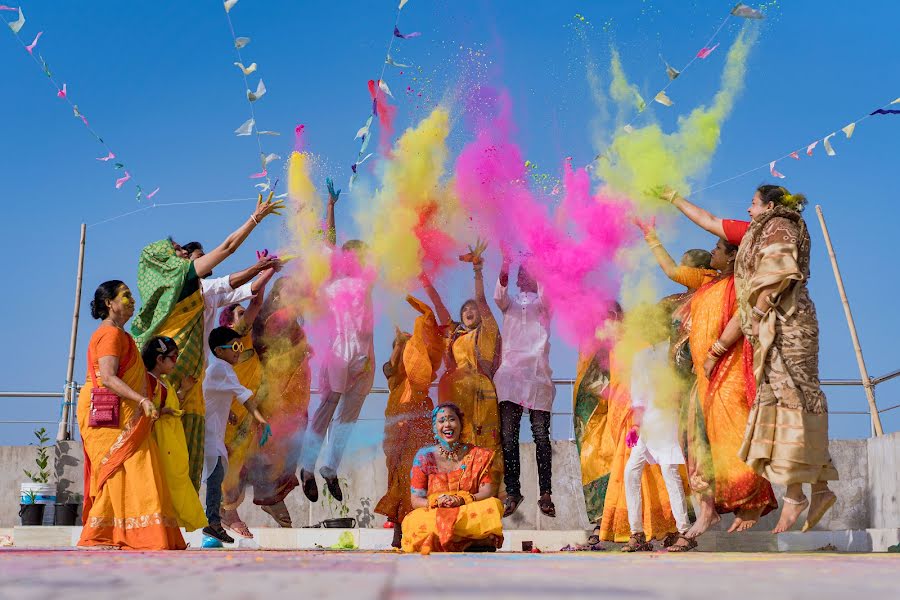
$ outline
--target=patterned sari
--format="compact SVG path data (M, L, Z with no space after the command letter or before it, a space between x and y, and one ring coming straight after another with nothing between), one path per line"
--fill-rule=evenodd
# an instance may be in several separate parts
M601 540L624 542L628 540L630 531L625 493L624 471L632 449L627 447L625 438L633 423L630 396L627 386L631 379L630 368L610 352L610 375L607 428L614 449L608 486L604 504L599 536ZM642 499L644 531L647 539L663 539L666 535L677 531L668 495L659 465L646 465L642 475ZM681 479L687 480L684 471Z
M89 426L92 382L89 374L79 396L77 408L77 417L83 444L85 494L82 519L84 523L78 546L102 546L111 545L134 550L152 550L185 549L186 545L179 529L175 510L171 500L156 442L151 435L151 422L133 401L121 400L119 427L98 428ZM143 393L146 389L147 375L134 341L128 334L114 327L101 325L93 334L89 343L89 369L93 369L100 385L98 359L107 356L117 356L119 361L118 375L126 385Z
M839 479L828 450L828 416L826 399L820 388L818 368L818 324L815 309L807 289L810 258L810 239L805 222L799 213L782 207L776 207L755 220L741 242L736 261L735 281L744 335L752 342L754 374L757 390L739 455L753 470L775 484L815 483ZM760 323L758 339L752 335L752 310L762 289L776 285L770 300L771 305Z
M473 497L481 485L492 482L491 473L495 453L489 449L472 446L459 469L448 473L440 472L437 466L438 447L432 446L421 449L416 455L410 476L412 492L419 496L428 498L429 508L418 508L409 513L402 523L402 551L429 554L433 552L461 552L475 544L501 547L503 540L501 517L503 513L502 503L495 497L477 501ZM463 506L452 508L430 508L441 494L459 495L468 501Z
M185 296L185 285L197 279L191 261L177 257L169 240L161 240L143 248L139 259L138 284L142 305L130 328L140 348L154 335L172 337L180 350L175 371L169 375L169 380L177 390L184 377L189 375L197 381L181 403L185 414L182 419L188 449L190 478L195 488L199 490L203 464L205 423L205 408L202 390L204 341L203 336L203 298L199 287Z
M289 309L278 309L265 319L259 348L262 364L262 382L258 391L259 409L271 426L272 435L263 447L255 444L240 473L239 485L229 489L222 506L228 509L240 506L245 486L250 485L254 488L254 505L270 506L281 502L299 483L296 473L304 433L307 427L310 390L309 348L304 332ZM257 431L253 425L250 430ZM252 439L257 440L255 432Z
M595 354L583 354L579 356L573 401L573 413L575 438L580 458L583 493L588 517L591 522L598 524L602 516L614 451L613 439L608 430L608 420L610 381L608 352L600 350Z
M401 360L395 365L388 365L388 386L391 392L385 412L384 449L388 474L388 490L375 507L375 512L386 516L392 522L399 524L412 509L410 502L410 474L415 456L419 449L434 441L430 416L433 409L433 403L429 396L429 387L441 365L445 344L431 307L409 295L406 300L421 314L416 320L412 336L406 343Z
M755 473L738 456L750 409L747 393L748 388L743 367L743 340L738 340L720 360L710 379L706 377L703 367L708 352L737 309L733 274L711 280L694 293L690 306L690 346L696 380L690 395L687 419L688 471L692 492L713 495L716 511L720 514L761 510L763 515L778 507L770 483Z
M486 315L476 329L467 331L461 325L457 325L447 355L448 366L439 383L438 389L439 403L454 403L461 409L464 415L461 441L493 450L495 463L492 475L499 482L503 473L498 400L492 378L500 358L500 333L496 321L491 315Z

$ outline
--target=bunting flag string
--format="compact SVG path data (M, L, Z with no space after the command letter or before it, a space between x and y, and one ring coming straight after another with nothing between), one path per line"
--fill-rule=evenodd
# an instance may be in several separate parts
M714 188L762 169L768 168L771 176L780 179L787 177L776 168L777 163L788 158L801 160L800 154L805 153L808 157L813 157L814 150L821 141L827 156L832 157L837 155L832 142L838 131L843 132L847 140L851 139L858 125L867 119L875 115L900 114L900 111L887 109L891 104L900 104L900 97L872 111L867 113L843 126L812 142L799 147L773 160L769 160L762 164L733 176L694 191L695 194Z
M79 119L88 131L107 153L105 157L96 159L105 163L118 156L109 145L90 124L87 118L69 96L71 92L65 81L60 85L50 70L47 62L42 55L36 48L44 32L39 30L29 44L20 35L26 23L26 18L21 7L12 7L0 4L0 12L17 12L17 19L11 22L0 14L0 19L6 24L23 48L48 79L51 85L55 88L57 97L67 103L72 110L73 116ZM115 179L115 189L121 189L126 182L136 180L131 172L121 160L113 165L116 170L124 170L124 174ZM142 187L135 182L136 198L139 202L148 197L144 195ZM153 192L154 196L160 189L156 188Z
M399 28L399 21L401 12L409 0L400 0L392 32L387 45L386 53L378 79L368 81L369 92L372 99L371 112L363 126L358 129L354 139L360 139L360 147L356 159L350 166L351 172L349 180L349 189L352 190L354 184L358 177L358 167L374 155L367 152L374 117L378 117L383 125L391 121L391 116L396 109L387 104L387 98L395 99L384 77L387 66L398 68L406 68L410 66L395 61L391 54L395 40L409 40L422 36L421 32L402 33Z
M156 203L149 204L137 209L133 210L87 225L88 229L156 208L197 205L227 203L257 201L259 197L253 197L205 200L195 201ZM274 196L275 199L282 199L287 198L288 193L284 193ZM146 198L151 199L157 192L159 188L147 194Z
M763 13L744 4L740 3L733 7L729 13L723 20L703 47L680 69L673 68L661 54L660 58L665 66L668 81L665 86L654 95L654 100L663 106L670 107L674 105L674 101L665 93L676 79L680 77L698 59L703 60L707 58L719 47L720 43L714 43L722 30L732 17L751 19L764 19ZM637 107L638 111L623 128L628 134L634 130L633 124L645 110L648 106L639 98Z
M252 89L247 77L258 71L258 66L257 62L251 62L247 67L241 51L251 43L251 37L237 37L230 14L239 0L224 0L223 5L237 60L233 64L241 73L249 108L250 118L234 130L234 134L239 137L254 135L257 143L257 154L261 167L259 171L249 175L250 179L265 179L266 190L271 186L271 179L268 172L269 163L280 158L278 155L264 152L261 136L266 135L281 135L277 132L266 130L260 131L257 127L257 118L255 112L255 104L268 93L262 78L258 80L255 90Z

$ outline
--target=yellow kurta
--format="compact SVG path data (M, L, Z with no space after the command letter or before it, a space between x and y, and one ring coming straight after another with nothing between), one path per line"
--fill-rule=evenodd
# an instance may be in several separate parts
M225 433L225 442L228 453L228 466L223 483L223 510L236 509L243 500L241 489L241 471L256 447L254 443L257 439L255 421L241 402L232 401L229 417ZM257 394L262 380L262 367L258 355L253 347L253 338L249 331L240 339L245 349L238 364L234 365L235 372L241 385Z
M182 411L175 389L166 382L165 406L175 411L174 414L161 415L153 426L152 435L157 445L166 483L172 500L179 526L184 528L188 532L205 527L208 523L201 503L189 475L189 461L183 426L181 422ZM156 384L152 399L158 410L162 409L163 386Z

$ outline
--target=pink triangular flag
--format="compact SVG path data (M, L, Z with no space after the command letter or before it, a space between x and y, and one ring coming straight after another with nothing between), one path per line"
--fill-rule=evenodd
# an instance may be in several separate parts
M700 50L697 54L697 58L704 59L708 57L714 50L718 48L720 44L718 43L711 47L705 47Z
M146 198L149 199L153 198L158 192L161 189L158 187L150 193L146 195Z
M772 161L771 163L770 161L770 172L772 176L781 179L785 178L785 176L776 170L775 167L776 161Z
M63 83L62 89L58 90L57 96L60 98L66 98L67 94L67 84Z
M251 175L250 178L256 179L260 179L266 177L267 175L267 171L265 168L263 171Z
M812 156L814 148L818 145L818 139L807 146L806 153L808 156Z
M114 153L111 151L109 151L107 156L98 158L95 160L106 162L116 157Z
M800 157L797 151L795 151L789 154L790 157L796 160L800 160Z
M34 39L32 43L26 46L26 50L30 53L28 54L33 54L33 51L43 33L43 31L39 31L41 32L38 32Z
M115 185L115 189L120 189L131 177L128 171L126 169L124 176L116 180Z

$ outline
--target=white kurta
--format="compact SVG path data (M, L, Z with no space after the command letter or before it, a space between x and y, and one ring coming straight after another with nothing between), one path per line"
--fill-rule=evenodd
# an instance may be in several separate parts
M212 355L209 361L203 384L203 391L206 411L205 422L204 463L203 480L209 477L216 465L217 459L222 458L223 467L227 470L228 453L225 444L225 433L231 405L233 398L244 404L253 396L253 392L241 385L232 365Z
M371 285L363 278L349 276L337 278L324 287L324 293L332 319L333 335L330 352L323 357L323 376L327 378L327 383L330 390L343 393L352 389L366 395L371 388L374 381L374 342L373 337L374 313L371 296Z
M499 402L509 401L528 409L550 412L555 398L555 387L552 382L552 371L549 358L550 348L550 313L543 299L542 288L536 293L521 292L514 298L510 298L506 287L498 281L495 289L494 300L503 314L501 364L493 378Z
M678 438L678 407L674 394L666 394L667 390L676 391L675 376L669 363L669 342L666 341L637 353L633 360L631 383L631 401L634 409L644 408L644 412L640 426L640 439L648 452L650 464L684 464L685 461Z
M203 324L204 328L203 337L204 356L206 364L210 364L213 356L208 344L208 336L213 329L218 326L217 314L219 309L234 303L240 303L254 296L251 289L252 283L248 282L236 289L232 288L228 276L225 277L200 279L200 286L204 305Z

